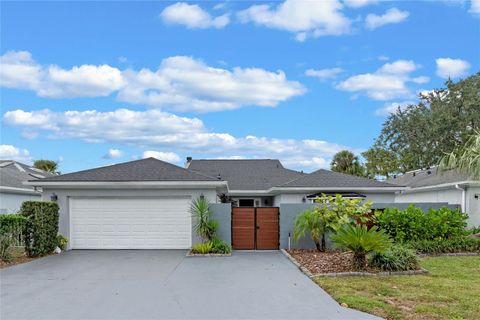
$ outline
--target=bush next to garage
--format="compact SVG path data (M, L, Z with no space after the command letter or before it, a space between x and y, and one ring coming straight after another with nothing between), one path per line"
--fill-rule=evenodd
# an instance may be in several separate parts
M26 223L27 219L21 215L15 214L5 214L0 216L0 260L8 261L12 258L11 253L11 246L23 246L24 242L24 236Z
M39 256L51 253L56 247L58 242L57 240L59 216L59 208L56 202L32 201L27 201L22 204L20 211L21 215L27 218L25 237L25 250L29 256Z
M408 246L414 249L417 253L422 254L437 254L448 253L471 252L476 252L480 253L480 238L468 237L458 237L452 239L430 240L422 240L408 243Z
M387 208L378 216L377 221L378 226L393 238L395 242L408 242L425 240L450 239L462 237L467 233L466 230L468 215L459 211L458 209L441 208L437 210L431 209L426 212L412 205L403 211L396 208Z

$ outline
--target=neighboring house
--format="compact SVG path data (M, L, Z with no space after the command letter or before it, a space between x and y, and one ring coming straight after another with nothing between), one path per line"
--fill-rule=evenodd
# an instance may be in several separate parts
M480 225L480 181L471 179L455 170L439 171L437 167L434 167L426 169L411 171L388 180L389 183L405 186L408 188L397 193L395 197L395 202L408 203L446 203L460 206L461 210L469 214L469 224L475 226Z
M0 160L0 214L15 213L20 209L22 202L30 200L41 200L41 189L36 189L32 186L22 184L26 181L34 179L38 179L52 176L52 174L24 164L11 160Z
M219 236L228 242L232 239L234 248L241 248L234 242L237 238L245 240L246 247L259 249L285 247L292 229L294 217L302 210L312 206L311 201L319 193L340 193L350 197L359 197L378 202L394 202L395 192L402 190L401 186L323 170L307 174L284 168L279 160L193 160L189 158L186 169L152 158L134 161L31 181L30 186L43 187L43 200L56 200L60 207L59 232L70 238L69 249L187 249L197 240L192 229L194 222L189 209L193 198L204 197L214 204L215 218L220 221ZM219 196L232 198L238 207L234 217L230 204L220 203Z

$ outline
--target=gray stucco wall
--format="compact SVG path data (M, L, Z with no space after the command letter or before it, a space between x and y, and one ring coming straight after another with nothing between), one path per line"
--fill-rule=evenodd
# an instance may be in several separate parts
M289 233L291 236L291 248L315 248L315 245L308 234L306 234L306 237L296 242L293 239L293 229L295 217L300 213L315 206L312 204L300 203L302 204L280 204L280 248L288 248L288 241Z
M219 228L217 232L217 236L224 241L231 245L231 204L223 203L218 203L216 204L212 204L211 208L213 213L213 218L219 222Z

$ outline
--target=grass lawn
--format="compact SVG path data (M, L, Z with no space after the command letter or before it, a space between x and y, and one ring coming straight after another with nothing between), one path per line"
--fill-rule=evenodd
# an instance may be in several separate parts
M317 278L314 280L340 303L346 303L349 307L390 319L480 319L480 256L466 257L444 257L425 257L421 261L422 267L426 268L431 273L426 275L378 277Z

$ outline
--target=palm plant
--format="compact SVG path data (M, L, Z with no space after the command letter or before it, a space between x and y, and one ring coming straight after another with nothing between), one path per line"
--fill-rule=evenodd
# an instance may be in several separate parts
M474 134L469 137L464 146L457 149L443 157L440 163L440 169L445 170L452 169L456 169L465 174L475 179L480 179L480 131L476 130Z
M354 255L354 259L353 261L355 269L360 270L365 269L366 261L366 255L374 251L380 253L390 248L392 241L383 230L378 230L376 226L375 226L370 229L363 225L346 225L330 238L336 247L352 251Z
M202 197L193 200L191 206L190 211L195 218L195 222L194 229L198 236L201 237L203 241L208 242L212 240L215 236L218 228L218 222L215 220L211 220L212 212L210 208L210 204L208 200Z
M321 245L320 240L325 232L325 225L321 216L318 211L313 208L305 211L301 213L295 218L294 225L294 240L297 241L301 238L305 237L305 233L309 232L312 239L318 251L325 251L325 244L323 240Z

